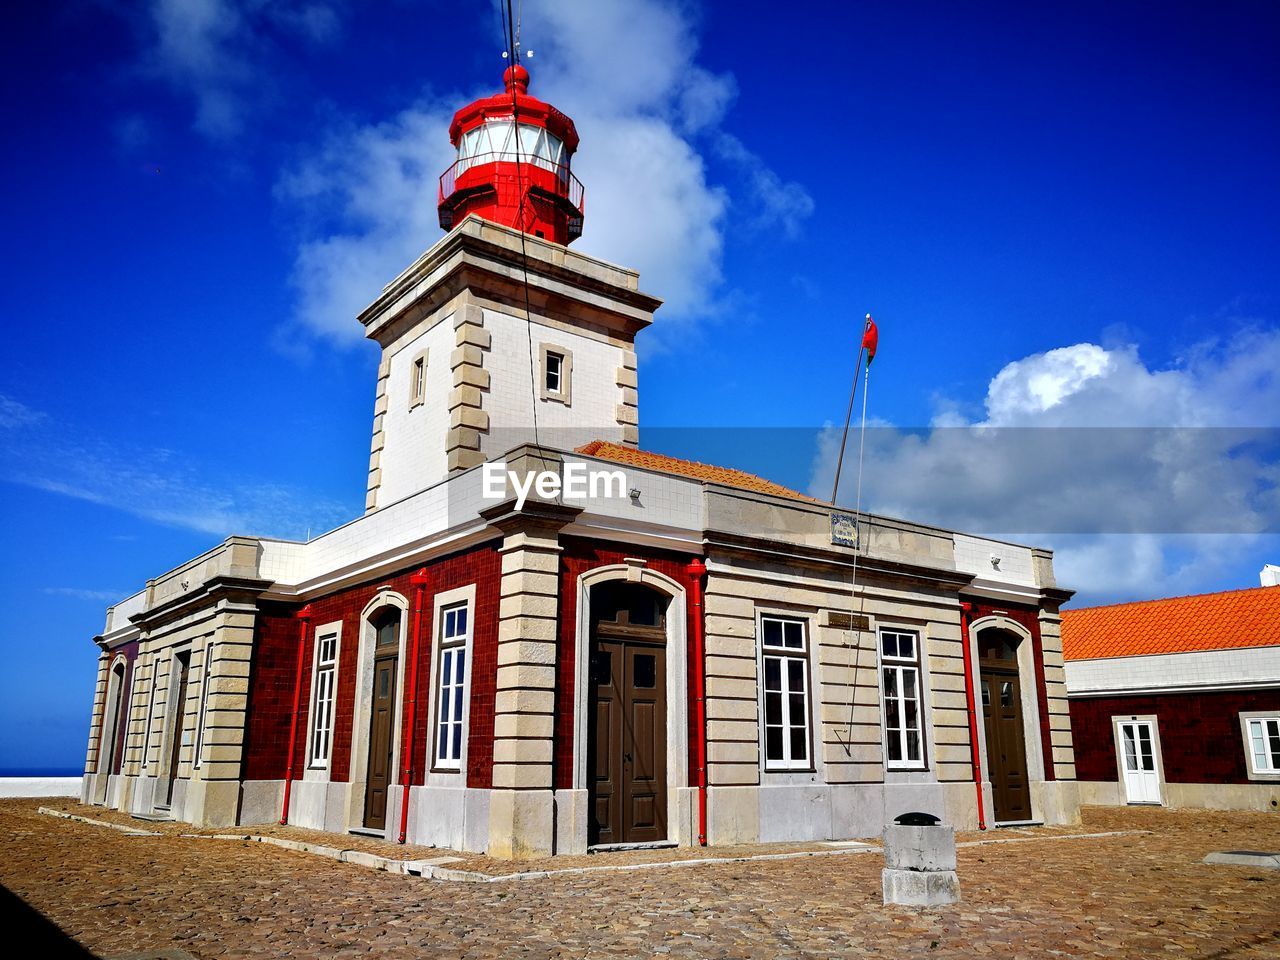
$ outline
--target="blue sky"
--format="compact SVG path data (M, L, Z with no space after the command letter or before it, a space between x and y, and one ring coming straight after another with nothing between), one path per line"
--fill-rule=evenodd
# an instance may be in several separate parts
M1081 515L1095 480L1050 459L1033 473L1006 457L967 487L949 458L975 427L1277 428L1280 356L1280 9L1272 3L891 4L791 5L756 3L530 3L524 14L533 90L576 118L583 142L574 167L588 188L587 224L577 249L640 268L644 289L668 300L641 349L642 419L646 446L738 464L802 488L826 489L830 450L815 431L843 416L860 315L873 310L883 329L870 402L874 422L920 430L868 460L866 506L1000 531L999 505L1039 496L1046 518L1007 532L1058 547L1060 576L1089 602L1253 585L1262 563L1278 561L1276 459L1210 433L1190 474L1153 440L1144 474L1125 473L1132 454L1100 459L1113 506L1185 496L1248 522L1165 523L1089 530ZM446 118L470 97L494 91L501 68L498 21L488 4L254 0L85 1L18 5L5 12L6 278L0 296L9 344L0 378L0 522L9 536L1 595L10 661L0 685L0 767L67 767L80 761L103 606L234 532L306 536L355 515L362 507L376 355L352 318L384 281L435 240L434 181L447 162ZM773 435L724 428L804 428Z

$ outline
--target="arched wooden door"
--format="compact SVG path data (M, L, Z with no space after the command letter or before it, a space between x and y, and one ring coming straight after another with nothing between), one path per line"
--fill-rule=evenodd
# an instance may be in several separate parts
M397 608L387 607L374 619L375 637L366 777L363 825L366 829L385 830L389 791L394 779L393 759L395 743L394 726L399 658L401 615Z
M589 842L594 845L659 841L667 839L666 718L666 597L647 587L624 582L607 582L592 589L589 681L591 701L588 714Z
M1021 638L1007 631L993 628L981 631L978 636L980 678L979 684L983 713L988 769L992 789L995 820L999 822L1014 822L1032 819L1017 649Z

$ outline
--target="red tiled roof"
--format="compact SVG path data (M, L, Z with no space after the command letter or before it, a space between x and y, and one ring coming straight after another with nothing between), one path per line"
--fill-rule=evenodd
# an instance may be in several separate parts
M1063 611L1062 634L1064 659L1071 660L1105 658L1280 645L1280 585Z
M808 496L745 471L701 463L636 449L604 441L596 440L577 448L578 453L622 464L735 487L756 492L811 502L820 502Z

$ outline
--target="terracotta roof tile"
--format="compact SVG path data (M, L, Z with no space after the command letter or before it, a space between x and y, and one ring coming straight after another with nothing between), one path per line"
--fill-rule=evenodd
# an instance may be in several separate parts
M1066 661L1280 645L1280 585L1062 611L1063 654Z
M622 464L735 487L756 492L814 503L821 501L748 472L658 454L600 440L596 440L577 448L578 453Z

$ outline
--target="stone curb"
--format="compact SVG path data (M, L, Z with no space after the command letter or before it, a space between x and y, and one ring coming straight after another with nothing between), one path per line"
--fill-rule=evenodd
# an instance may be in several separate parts
M522 872L494 875L451 868L444 865L461 858L444 856L425 860L397 860L357 850L343 850L333 847L254 834L181 834L181 838L232 840L267 843L285 849L317 855L382 871L452 882L493 883L539 879L562 875L574 875L602 872L626 872L657 868L833 856L879 851L878 847L870 845L841 849L720 858L703 858L635 864L593 866Z
M660 868L670 868L763 861L787 860L814 857L826 857L879 852L880 847L868 844L863 846L832 850L800 851L788 853L751 855L719 858L712 857L643 863L578 867L495 875L476 875L488 877L487 882L542 879L555 876L610 872L629 872Z
M1103 838L1132 835L1150 835L1154 831L1146 830L1129 830L1082 834L1069 834L1027 837L1017 837L993 838L981 840L961 842L956 844L957 848L993 844L1017 843L1073 839L1086 839Z
M110 822L88 818L80 815L72 814L42 806L37 809L37 813L95 826L106 827L123 833L129 836L146 837L161 836L158 832L144 830Z
M255 834L179 834L182 839L213 839L263 843L288 850L315 855L388 873L418 876L435 877L437 872L457 875L443 879L487 879L487 875L442 868L442 864L459 861L458 857L444 856L437 858L413 860L395 859L355 849L342 849L325 845Z
M1280 853L1257 851L1226 851L1209 853L1203 860L1205 864L1247 866L1265 869L1280 870Z

